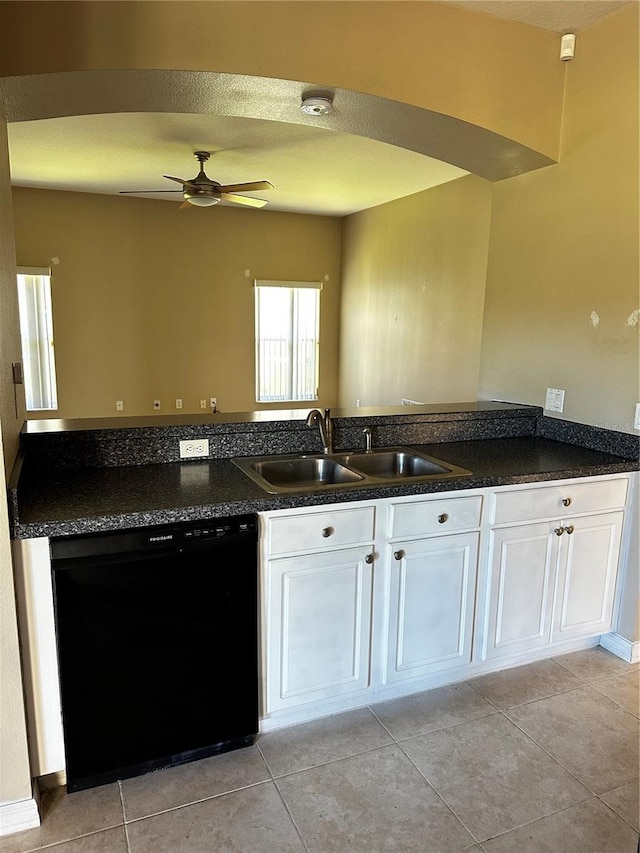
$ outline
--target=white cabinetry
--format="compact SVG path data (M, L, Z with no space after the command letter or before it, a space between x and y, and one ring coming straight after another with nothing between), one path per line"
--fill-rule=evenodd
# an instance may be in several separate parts
M389 574L388 617L385 676L387 682L403 681L470 663L473 632L473 621L479 541L479 532L460 533L456 531L480 527L482 496L475 496L396 504L391 504L391 541L386 547Z
M268 713L311 702L325 700L366 689L369 682L373 548L375 509L367 507L273 517L266 521L266 540L270 547L265 564L264 639L263 661L266 673L266 690L263 697Z
M576 517L560 522L565 529L561 542L555 600L555 610L552 634L552 641L603 633L611 629L615 589L623 519L623 511L588 517Z
M624 572L628 556L618 559L628 488L635 475L624 475L452 492L276 511L261 515L261 705L263 730L406 694L589 645L612 627L619 563ZM17 587L31 752L34 776L64 769L48 539L14 542Z
M481 656L486 659L531 651L554 642L597 635L611 628L617 571L628 479L623 477L597 482L569 482L565 485L541 486L497 492L493 500L493 524L489 536L489 549L484 590L484 612L480 616Z

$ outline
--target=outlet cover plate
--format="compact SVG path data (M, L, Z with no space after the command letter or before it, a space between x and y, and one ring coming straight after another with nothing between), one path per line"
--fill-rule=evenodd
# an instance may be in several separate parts
M640 430L640 403L639 401L636 405L635 410L634 429L639 430Z
M561 389L547 388L545 403L545 410L562 413L564 406L564 401L565 391Z
M209 453L209 439L193 439L191 440L183 440L179 441L180 458L189 458L208 457Z

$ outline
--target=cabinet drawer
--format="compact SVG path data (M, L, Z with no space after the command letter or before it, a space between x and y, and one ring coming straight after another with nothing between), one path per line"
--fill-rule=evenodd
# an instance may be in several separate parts
M497 493L493 523L499 524L548 518L566 517L573 514L581 514L594 511L603 511L623 507L626 501L628 478L620 478L611 480L596 482L574 482L563 485L548 486Z
M270 519L268 529L268 551L271 556L297 552L306 552L328 548L334 549L364 543L370 543L374 537L374 527L375 511L373 506L345 510L325 511L316 513L287 515Z
M404 537L437 533L447 533L475 528L480 525L482 502L482 496L472 496L460 498L445 498L436 500L391 504L391 537Z

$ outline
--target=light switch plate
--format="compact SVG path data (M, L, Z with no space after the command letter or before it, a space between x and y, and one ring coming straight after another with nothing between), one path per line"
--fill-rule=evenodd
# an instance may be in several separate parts
M565 391L562 389L547 388L545 403L545 410L562 413L564 406L564 401Z

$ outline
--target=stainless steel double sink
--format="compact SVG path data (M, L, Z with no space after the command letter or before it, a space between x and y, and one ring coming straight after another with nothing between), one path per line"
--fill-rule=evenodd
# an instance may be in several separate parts
M359 487L470 476L472 472L442 460L434 458L405 447L388 447L369 451L341 452L326 455L320 454L266 456L238 458L231 460L235 465L268 492L277 493L300 491L314 491L350 487Z

